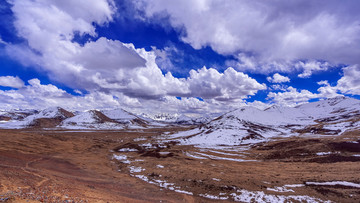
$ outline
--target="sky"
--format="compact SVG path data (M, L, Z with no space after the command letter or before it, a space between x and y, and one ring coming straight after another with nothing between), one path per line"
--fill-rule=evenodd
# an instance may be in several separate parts
M291 106L344 95L349 97L360 98L360 14L360 0L332 0L324 1L302 0L282 1L276 0L78 0L6 0L0 2L0 109L27 108L43 108L59 106L72 110L121 108L137 113L174 113L192 115L199 115L225 112L244 106L252 106L262 109L272 105Z

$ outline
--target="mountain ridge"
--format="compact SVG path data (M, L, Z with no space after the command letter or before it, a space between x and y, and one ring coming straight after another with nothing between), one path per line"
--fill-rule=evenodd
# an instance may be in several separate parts
M305 104L295 107L285 107L275 106L262 110L249 106L240 108L229 112L206 124L200 126L190 131L177 133L169 136L184 144L209 146L222 145L232 146L236 145L261 142L277 137L284 137L302 135L339 135L348 130L353 130L360 129L360 100L344 97L338 97Z

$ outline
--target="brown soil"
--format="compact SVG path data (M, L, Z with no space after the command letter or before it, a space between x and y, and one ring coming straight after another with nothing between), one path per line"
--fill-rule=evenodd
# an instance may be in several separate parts
M65 119L61 117L58 117L54 118L42 118L36 119L29 124L29 127L32 128L40 128L38 129L45 128L54 128L60 124L60 123Z
M0 121L7 121L11 120L11 117L5 116L0 116Z
M73 117L74 115L73 113L65 110L65 109L60 108L58 109L61 115L58 116L54 118L42 118L36 119L31 123L30 123L28 127L33 128L40 128L38 129L47 128L54 128L59 125L61 124L61 122L67 118Z
M179 128L163 128L138 132L114 131L82 132L19 130L0 130L0 201L15 202L59 202L67 200L71 202L207 202L217 202L221 200L213 200L201 197L201 195L228 196L227 200L221 202L233 201L229 194L234 193L238 190L259 191L272 195L305 195L324 200L329 200L337 202L360 202L359 188L340 186L322 186L306 185L302 187L292 188L294 192L279 192L267 190L270 188L279 187L289 184L304 184L308 181L318 182L331 181L347 181L360 184L360 162L355 155L360 154L358 150L360 132L348 132L341 136L313 138L303 137L280 139L271 142L254 145L238 151L226 150L203 150L190 146L183 146L176 142L170 141L159 144L155 136L171 131L186 130ZM180 193L148 183L134 176L140 175L150 180L156 180L174 184L178 189L193 193L193 196ZM113 154L120 155L126 155L128 163L112 159ZM135 167L140 167L145 170L135 173L130 170L130 166ZM209 157L206 159L199 159L188 154ZM321 152L331 152L330 154L316 155ZM244 161L236 161L224 160L224 158Z
M111 150L119 143L128 141L139 136L149 136L159 133L155 130L143 133L131 132L83 132L43 131L0 130L0 202L104 202L201 202L202 198L194 197L165 190L161 190L156 186L150 185L142 181L129 176L128 174L118 172L117 166L113 163Z
M279 187L290 184L304 184L309 181L316 182L339 181L346 181L360 184L360 158L352 155L356 154L351 146L347 147L349 143L358 144L353 142L358 139L359 133L336 137L312 138L305 138L301 137L281 139L266 143L258 144L241 151L211 150L202 150L189 146L182 146L175 143L165 143L161 145L154 144L150 147L145 148L141 146L150 140L133 141L120 145L114 149L120 155L126 155L131 163L119 161L118 166L121 171L129 174L146 176L151 181L164 181L168 183L174 183L181 190L192 192L196 196L207 194L222 197L229 197L228 201L232 199L230 194L240 189L251 191L262 191L267 194L278 195L305 195L323 200L329 200L337 202L360 202L359 188L340 186L319 186L307 185L302 187L292 188L295 192L276 192L267 190L267 188ZM195 155L207 155L210 159L200 159L187 156L186 153L191 153ZM129 170L129 165L146 169L140 172L134 173ZM244 159L244 162L224 160L224 158L235 159ZM335 154L318 155L324 152L330 152ZM168 152L167 156L161 156L161 152ZM137 149L125 152L121 149ZM155 140L149 142L155 143Z
M96 118L97 119L99 123L111 122L116 123L116 121L113 121L115 120L109 118L101 112L96 110L94 110L90 111L96 115L95 119Z

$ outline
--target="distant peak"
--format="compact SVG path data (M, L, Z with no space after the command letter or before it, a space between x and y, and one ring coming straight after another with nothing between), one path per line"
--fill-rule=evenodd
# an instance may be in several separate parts
M281 107L278 105L273 105L265 109L263 110L266 111L273 109L278 109Z
M329 101L334 100L340 100L349 99L351 98L341 95L339 96L337 96L332 98L328 98L325 100L331 100Z

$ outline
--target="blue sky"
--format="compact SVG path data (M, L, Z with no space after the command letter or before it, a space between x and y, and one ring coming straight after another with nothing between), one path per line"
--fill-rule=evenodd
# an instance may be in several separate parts
M277 1L223 1L219 0L177 1L126 1L100 0L86 1L9 0L0 2L0 102L4 108L43 108L56 105L72 109L107 108L123 108L136 112L156 113L161 112L197 114L228 111L244 105L251 105L261 109L274 104L286 106L292 106L321 99L344 95L359 98L360 90L360 41L359 2L349 0L342 3L335 1L322 2L306 1L281 2Z

